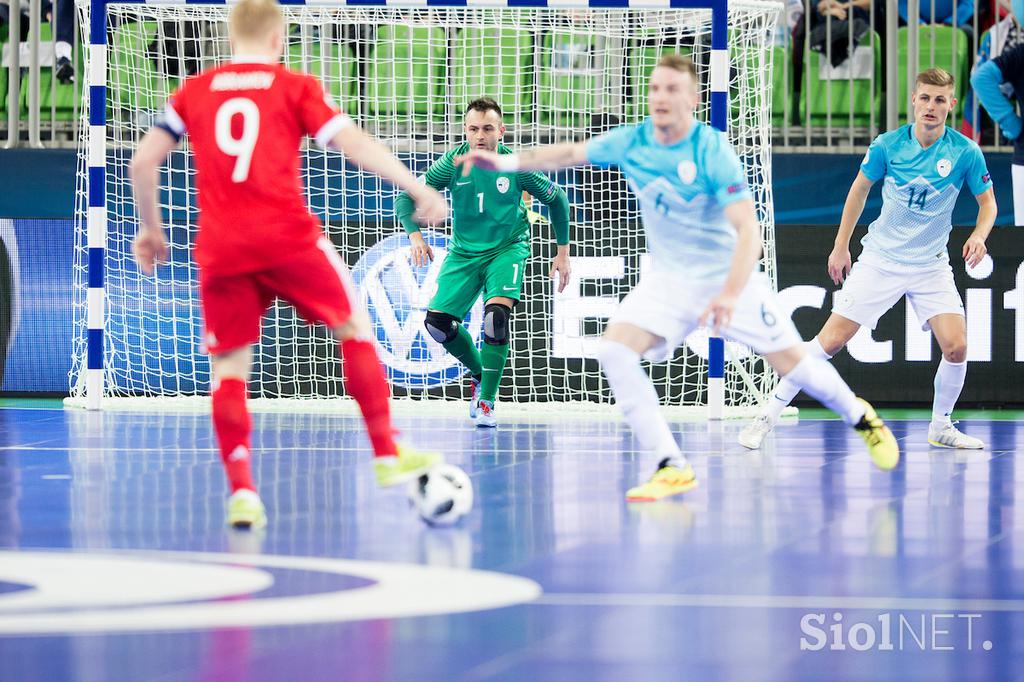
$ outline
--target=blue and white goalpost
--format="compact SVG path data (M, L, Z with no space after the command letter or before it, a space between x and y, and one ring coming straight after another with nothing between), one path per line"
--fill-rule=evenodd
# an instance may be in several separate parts
M774 238L770 165L771 40L781 4L771 2L712 0L438 0L391 2L384 0L282 0L291 29L285 58L290 66L317 74L340 104L418 170L459 140L462 106L476 95L494 95L506 110L511 146L577 139L594 134L595 122L630 123L645 116L645 94L638 88L662 51L683 51L694 57L706 94L700 116L728 134L744 162L759 213L765 245L763 268L775 283ZM186 400L207 394L210 368L197 343L201 332L194 268L187 259L195 227L195 189L187 144L174 153L163 173L163 208L171 229L172 263L146 279L134 268L130 246L136 227L126 161L176 83L173 74L223 61L229 56L225 24L229 4L193 0L131 3L77 0L82 26L88 27L87 82L83 111L88 125L79 148L79 212L76 221L76 280L86 294L77 296L70 403L96 409L130 399ZM577 209L573 235L574 278L565 297L554 297L542 267L528 268L510 361L499 398L504 407L553 403L594 407L611 401L593 356L594 327L633 284L644 260L636 208L608 173L589 168L558 175ZM355 275L378 332L378 344L397 397L436 398L439 405L461 397L460 370L416 329L437 268L422 273L402 264L405 245L390 216L394 191L377 186L336 154L312 148L305 153L309 200ZM652 373L666 403L714 419L747 412L773 387L775 377L762 360L741 347L697 335L677 357ZM333 346L324 335L308 330L286 310L276 306L267 317L250 393L259 399L328 398L342 394L339 378L331 375ZM178 44L177 70L153 61L144 48L152 41L196 42L191 51ZM534 259L543 265L550 237L544 224L534 234ZM165 35L166 22L201 26L201 37L182 29ZM446 236L433 234L435 249L443 255ZM472 333L480 317L471 311L466 324ZM195 64L186 63L185 53L197 53Z

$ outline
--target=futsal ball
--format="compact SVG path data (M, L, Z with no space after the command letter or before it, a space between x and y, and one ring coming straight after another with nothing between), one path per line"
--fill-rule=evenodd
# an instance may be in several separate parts
M410 505L425 522L433 526L449 526L458 522L472 507L473 493L470 479L464 471L453 465L445 464L434 468L415 479L409 484L408 497Z

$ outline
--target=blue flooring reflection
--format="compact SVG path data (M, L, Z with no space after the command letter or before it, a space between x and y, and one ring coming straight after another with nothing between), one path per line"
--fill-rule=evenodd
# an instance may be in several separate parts
M638 455L626 427L607 421L502 424L497 431L474 430L466 419L399 418L399 425L413 442L438 449L471 475L476 489L476 507L461 528L432 531L407 511L402 491L376 489L368 463L368 445L356 418L319 415L255 415L256 474L272 523L259 547L222 529L225 485L207 416L153 415L0 409L0 548L52 548L99 552L127 549L245 551L489 569L531 578L546 592L536 603L476 613L318 625L185 632L51 637L0 637L0 679L232 680L236 679L695 680L977 680L1014 678L1024 662L1024 547L1017 529L1015 452L1024 424L974 420L962 428L988 442L988 451L963 453L928 448L925 422L894 422L905 459L892 474L874 470L857 437L835 420L782 425L758 453L734 445L740 424L676 426L700 478L700 487L682 499L629 507L622 500L625 489L647 475L653 462ZM278 590L327 589L300 574L279 575ZM819 641L800 626L807 617L820 624L824 650L800 650ZM892 651L880 644L888 617ZM0 583L0 598L19 593Z

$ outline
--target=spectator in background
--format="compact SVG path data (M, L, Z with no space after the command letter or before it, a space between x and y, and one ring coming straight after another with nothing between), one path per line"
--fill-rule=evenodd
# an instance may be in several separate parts
M920 5L920 22L942 24L964 28L970 32L975 6L974 0L925 0L921 0ZM898 0L898 10L902 25L908 22L908 5L907 0Z
M54 74L61 83L68 84L74 82L74 68L71 61L74 30L74 0L56 0L56 16L54 16L54 4L49 2L43 3L41 9L43 17L48 21L55 21L53 37L55 41L54 46ZM20 0L21 17L19 38L22 43L28 40L29 26L29 0ZM0 25L10 22L10 3L0 0Z
M1006 138L1014 142L1014 150L1011 162L1011 173L1014 202L1014 223L1018 226L1024 225L1024 140L1021 135L1023 122L1014 105L1014 100L1021 101L1024 97L1024 43L1003 52L993 59L977 66L971 78L971 84L983 107L998 126ZM1014 0L1013 7L1018 23L1024 9L1024 0Z
M809 40L809 48L827 57L834 68L848 60L850 52L850 30L853 34L852 44L855 49L871 31L871 4L876 0L851 0L847 2L839 0L811 0L809 17L805 17L800 13L792 12L787 8L787 19L796 18L792 33L793 39L792 55L795 91L797 97L803 82L805 40ZM875 9L875 30L879 31L884 24L882 17L885 3L879 2Z
M978 69L990 60L1010 51L1024 42L1024 31L1009 8L1009 3L999 2L1000 10L1004 7L1009 11L982 35L971 77L972 82ZM969 87L964 98L964 113L960 132L979 143L994 143L998 138L998 132L993 131L993 127L987 119L983 122L982 109L978 108L979 102L973 87ZM1001 86L1008 95L1012 94L1012 87L1008 84Z
M50 19L54 24L54 76L63 84L69 84L74 82L75 73L72 61L72 46L74 42L74 0L55 0L55 13L51 5Z
M829 57L832 66L836 67L846 61L850 54L851 47L856 48L871 29L870 9L873 0L852 0L845 2L838 0L818 0L810 16L809 44L811 49ZM800 21L797 25L794 35L795 55L802 59L805 23ZM852 31L852 42L849 36Z

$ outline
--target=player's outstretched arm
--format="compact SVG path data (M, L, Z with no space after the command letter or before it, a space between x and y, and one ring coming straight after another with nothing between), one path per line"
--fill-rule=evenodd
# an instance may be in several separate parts
M963 246L963 258L969 267L975 267L987 253L986 241L993 228L998 210L993 188L989 187L987 190L976 196L979 207L975 228Z
M415 206L413 200L407 192L402 192L396 198L394 206L395 215L409 237L411 245L411 258L414 265L418 267L426 265L433 260L434 256L431 245L427 244L420 231L420 226L415 219ZM418 180L440 192L449 183L455 172L451 159L451 152L448 152L429 166L426 173Z
M503 172L530 171L552 171L568 167L588 164L586 142L568 143L538 147L515 154L501 154L480 150L473 150L454 159L456 166L461 166L463 175L467 175L472 167Z
M728 275L721 291L708 305L700 319L701 325L710 325L716 333L721 327L727 326L730 322L738 297L746 285L760 257L762 249L760 227L752 199L741 199L727 205L724 209L725 216L737 232L737 241Z
M448 211L447 202L436 190L418 182L412 172L383 145L373 137L357 126L351 125L343 128L332 138L332 144L363 169L374 173L408 193L416 205L416 221L428 225L443 223L447 219Z
M830 277L835 284L842 283L852 267L852 261L849 249L850 240L857 223L863 212L865 204L873 182L865 176L863 172L859 172L852 184L845 202L840 224L835 241L833 250L828 258L828 272Z
M519 174L520 183L527 193L536 198L548 207L557 246L556 255L553 259L549 277L560 276L556 292L561 293L567 286L571 272L569 253L569 203L565 191L540 172L525 172Z
M140 269L146 274L152 274L157 264L166 261L168 253L168 245L161 223L160 213L157 199L159 167L178 143L174 137L162 128L153 127L142 139L131 161L129 170L140 227L133 242L133 252Z

